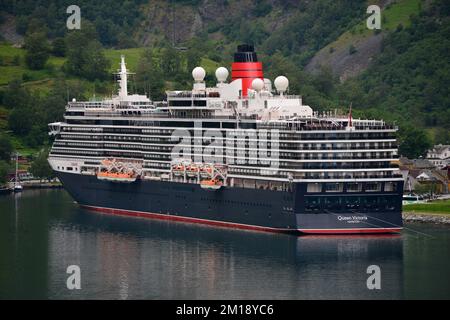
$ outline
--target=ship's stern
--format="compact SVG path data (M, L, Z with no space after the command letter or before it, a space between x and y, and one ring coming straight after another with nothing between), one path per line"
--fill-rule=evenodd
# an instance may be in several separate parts
M402 204L403 182L397 180L393 185L390 181L389 188L387 183L383 184L378 192L364 191L365 185L362 186L362 192L350 192L344 187L342 192L327 192L325 187L314 190L316 192L308 192L308 188L306 183L297 185L295 204L296 222L298 231L305 234L363 234L386 233L400 233L403 227L402 214Z

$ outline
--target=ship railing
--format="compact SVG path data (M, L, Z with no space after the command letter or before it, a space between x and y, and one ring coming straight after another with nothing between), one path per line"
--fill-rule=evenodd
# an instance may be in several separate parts
M208 97L208 94L204 93L193 93L190 91L183 91L181 92L166 92L168 98L204 98Z
M302 98L302 96L300 95L286 95L280 96L282 95L275 95L277 96L265 97L263 98L268 100L279 99L297 99L297 100Z
M114 106L115 105L111 103L99 102L69 102L66 108L69 109L86 109L113 108Z
M355 179L395 179L402 178L404 177L400 174L384 175L375 175L355 176L350 175L338 176L332 176L310 175L307 174L305 175L294 174L294 179L315 179L334 180Z
M155 109L155 105L151 103L130 103L126 102L125 104L118 104L103 102L68 102L66 109L75 110L85 110L108 109L127 110L142 109L146 110L151 109Z
M202 116L194 115L174 115L167 112L150 111L144 112L139 113L123 114L119 112L97 112L99 113L91 112L85 113L85 115L80 117L90 116L88 117L111 117L115 118L128 117L138 117L143 119L150 118L150 119L155 118L164 118L187 119L201 119L224 120L236 120L236 116L212 116L206 115ZM254 115L247 116L240 116L239 119L256 120L258 116Z
M302 96L300 95L282 95L284 96L278 95L275 95L271 96L263 96L262 99L265 100L270 100L289 99L295 99L297 100L302 98ZM245 101L253 100L256 98L252 97L244 97L243 96L239 97L240 100Z
M303 121L297 123L293 121L287 123L283 122L275 123L262 123L258 124L258 128L263 129L281 129L295 131L346 131L348 127L341 125L329 125L307 124ZM398 130L398 126L386 125L381 126L360 126L354 127L356 131L364 131L393 130Z

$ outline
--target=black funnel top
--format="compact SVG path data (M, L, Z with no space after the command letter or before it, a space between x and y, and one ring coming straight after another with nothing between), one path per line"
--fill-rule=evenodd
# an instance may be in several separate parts
M234 62L256 62L258 61L256 52L254 52L254 47L253 45L245 44L241 44L243 45L238 45L237 50L237 51L234 55Z

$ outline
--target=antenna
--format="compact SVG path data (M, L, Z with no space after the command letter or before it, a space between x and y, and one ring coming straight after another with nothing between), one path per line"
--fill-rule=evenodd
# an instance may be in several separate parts
M351 129L352 125L352 103L351 101L350 105L348 123L348 127L350 127Z
M128 92L127 81L128 80L127 76L132 74L126 69L125 56L121 54L121 58L120 67L118 74L120 75L120 80L118 80L119 86L120 86L119 91L119 97L123 99L127 97L128 96Z

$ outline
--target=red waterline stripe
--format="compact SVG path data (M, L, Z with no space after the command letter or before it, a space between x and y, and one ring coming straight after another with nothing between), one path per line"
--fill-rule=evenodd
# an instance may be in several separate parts
M149 218L172 221L195 223L223 227L248 230L259 231L282 233L288 233L301 232L307 234L356 234L391 233L396 233L400 232L402 228L373 228L351 229L282 229L242 224L195 218L168 215L146 212L110 208L81 205L80 206L89 210L101 212L110 214L130 216Z
M91 210L111 214L131 216L139 217L152 218L161 220L165 220L182 222L195 223L215 226L249 230L282 233L295 233L298 231L294 229L281 229L250 225L226 222L195 218L177 216L161 214L146 212L125 210L121 209L108 208L91 206L85 205L79 205L82 207Z
M398 227L399 228L374 228L344 229L298 229L300 232L308 234L360 234L383 233L397 233L401 232L402 228Z

